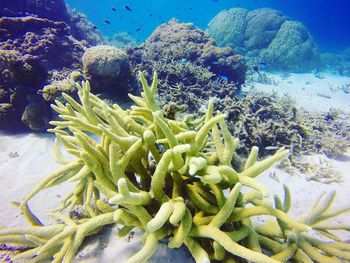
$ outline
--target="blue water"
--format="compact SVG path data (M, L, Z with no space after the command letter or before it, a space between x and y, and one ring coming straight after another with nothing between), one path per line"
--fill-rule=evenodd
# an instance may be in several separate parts
M350 0L255 0L241 0L241 1L229 0L150 0L65 0L68 5L86 14L91 22L95 24L105 36L110 36L120 32L128 32L141 40L146 39L158 25L174 17L178 18L181 22L192 22L197 26L204 29L208 23L216 14L224 9L235 7L243 7L250 10L263 7L268 7L278 9L293 20L297 20L303 22L308 28L322 51L339 51L350 46L350 17L349 13L350 7ZM124 5L128 5L133 11L125 10ZM110 21L110 24L106 24L104 20ZM117 11L111 10L113 6Z

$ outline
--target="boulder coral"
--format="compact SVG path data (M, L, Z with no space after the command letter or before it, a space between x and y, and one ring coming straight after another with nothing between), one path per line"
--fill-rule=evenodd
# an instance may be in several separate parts
M331 205L335 198L335 192L322 196L310 211L294 220L288 214L291 204L291 197L288 187L284 187L285 196L283 201L276 195L272 203L265 199L269 194L267 188L256 179L258 175L289 154L282 147L273 155L261 161L257 161L258 147L252 148L242 172L235 171L231 165L239 140L231 136L225 122L225 115L213 110L213 101L209 102L205 116L199 119L172 120L165 118L156 101L157 73L153 77L151 86L140 73L143 90L140 97L129 95L136 105L124 111L118 104L110 106L91 93L89 83L85 82L79 88L80 102L65 94L66 105L57 101L52 107L60 114L61 120L51 124L57 127L49 131L56 134L55 151L58 160L63 166L46 177L19 205L31 225L30 227L5 228L0 230L0 242L27 248L12 258L16 261L44 262L50 258L54 262L72 262L85 237L98 233L106 225L116 224L120 226L118 233L122 237L135 228L143 229L143 248L129 259L129 263L146 262L154 253L160 240L166 239L169 248L178 248L186 246L196 262L235 262L243 259L252 262L272 263L293 261L302 262L339 262L350 259L350 245L330 232L334 230L350 231L346 224L335 225L327 221L349 210L349 208L334 210ZM74 190L67 196L58 210L50 214L59 221L51 225L43 225L29 208L29 202L40 191L68 181L76 184ZM83 207L88 217L74 219L62 213L65 208L73 209L79 206ZM267 215L273 218L265 223L255 223L250 219L259 215ZM58 147L61 142L72 157L62 156ZM310 234L310 230L331 239L332 244ZM241 191L244 185L248 191ZM91 133L97 136L90 137Z
M306 27L302 23L294 21L285 21L282 25L276 36L265 50L261 51L260 56L262 60L267 62L272 67L276 69L291 70L303 71L317 68L320 63L319 53L318 48Z
M99 45L87 49L84 53L82 57L82 61L85 74L94 87L94 92L101 92L106 91L107 86L109 93L113 94L117 94L122 97L127 95L128 90L125 90L125 83L130 77L129 64L129 60L127 54L121 49L113 46L103 45ZM109 89L114 86L113 90Z
M234 50L244 46L245 38L245 33L247 25L247 20L248 10L241 8L231 8L233 9L223 10L213 18L208 25L206 31L211 37L215 39L216 43L221 47L229 47Z
M268 47L271 42L275 37L281 26L287 19L282 13L276 10L268 8L260 8L252 11L248 13L247 17L247 27L245 33L245 47L249 50L260 50Z
M317 45L306 27L299 22L292 21L280 12L276 10L268 8L262 8L250 11L240 8L234 8L221 12L212 19L208 26L207 31L221 47L230 47L238 52L247 56L251 62L256 63L263 62L267 63L267 69L276 70L307 71L315 68L320 67L320 57ZM237 36L238 32L243 35ZM244 35L244 41L241 40Z

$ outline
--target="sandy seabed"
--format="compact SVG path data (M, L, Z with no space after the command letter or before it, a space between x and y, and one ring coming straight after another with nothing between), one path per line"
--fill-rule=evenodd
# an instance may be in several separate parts
M61 166L55 162L53 151L54 136L49 134L11 134L0 131L0 225L7 227L23 226L28 225L16 207L10 204L11 201L20 202L46 175ZM314 181L308 181L306 175L291 175L274 167L272 167L257 178L266 185L270 191L271 195L276 194L283 198L283 184L289 185L291 191L293 203L290 214L294 217L308 211L310 207L319 197L325 191L329 192L333 190L337 190L337 196L333 208L350 206L349 190L350 186L350 152L336 160L331 160L335 171L341 174L343 181L335 183L326 184ZM344 85L350 84L350 78L342 77L326 74L324 79L318 79L312 74L292 74L287 78L277 75L271 75L275 80L274 85L252 83L258 91L277 91L282 94L287 93L296 99L297 105L309 111L326 111L332 108L340 108L346 112L350 113L350 95L343 92L340 88ZM143 234L137 231L133 237L129 236L121 238L116 237L117 226L105 228L97 238L90 239L76 258L75 262L124 262L141 248L142 244L138 236ZM42 191L29 202L31 209L45 225L55 222L45 214L57 207L68 192L72 189L73 185L68 183ZM169 250L165 241L160 243L156 253L148 262L194 262L184 249ZM350 214L345 214L336 220L336 222L350 223ZM331 98L326 98L319 94L327 94ZM310 158L320 158L315 155ZM346 239L350 238L341 233Z

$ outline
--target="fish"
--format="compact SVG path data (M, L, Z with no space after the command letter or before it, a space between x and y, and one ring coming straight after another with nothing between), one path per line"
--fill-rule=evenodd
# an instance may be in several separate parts
M214 2L218 2L218 0L211 0Z
M219 75L219 77L220 78L224 80L228 81L228 75L226 74L223 74Z
M110 8L113 10L111 11L116 11L118 10L114 7Z
M253 70L257 72L259 71L259 67L257 66L253 66Z
M276 150L280 148L281 147L275 146L268 146L264 148L266 149L264 150Z
M94 29L98 29L98 27L97 26L93 26Z
M132 11L132 10L128 5L124 5L124 8L128 11Z
M105 25L106 24L110 24L111 22L108 20L104 20Z
M214 61L210 64L217 65L220 63L218 61Z
M267 64L264 62L260 62L258 65L260 69L262 69L266 68Z
M164 151L164 145L163 144L159 144L155 143L156 148L158 149L159 153L163 153Z
M154 15L152 14L147 15L150 17L151 17Z
M137 28L136 31L137 32L141 31L141 28Z

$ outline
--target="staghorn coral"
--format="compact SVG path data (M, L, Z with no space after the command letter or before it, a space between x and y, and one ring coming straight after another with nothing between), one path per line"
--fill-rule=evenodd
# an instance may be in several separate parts
M172 248L187 247L197 263L215 260L230 262L242 259L252 262L286 262L292 260L307 262L321 262L349 260L350 246L328 231L337 229L348 230L349 226L327 224L328 220L348 211L348 208L330 211L330 206L336 196L334 192L320 198L310 212L294 220L287 213L291 205L290 191L285 187L285 197L283 203L276 195L272 204L263 199L268 196L267 188L254 178L287 155L288 151L281 149L264 161L257 161L258 147L253 147L246 162L244 171L238 172L232 168L231 161L239 142L231 136L224 120L226 115L213 113L213 101L209 102L206 114L202 119L191 121L187 119L183 121L165 119L156 101L157 75L154 74L152 85L148 85L144 76L140 74L143 91L140 97L129 95L137 105L124 111L117 105L109 106L91 93L89 83L84 83L79 89L80 104L65 93L63 97L68 101L65 105L57 101L53 107L63 120L52 122L56 129L49 130L57 135L55 149L58 161L64 165L45 178L21 203L20 207L32 226L0 230L0 242L29 248L12 259L40 262L50 259L54 262L71 262L86 236L98 233L103 226L116 223L122 226L118 235L125 235L136 227L144 230L144 247L127 261L130 262L146 262L155 251L159 240L169 237L168 246ZM65 199L60 210L68 207L72 209L79 205L83 206L88 217L75 220L58 212L51 214L61 222L45 227L30 211L28 203L40 190L68 181L76 183L76 188ZM250 219L258 215L268 215L276 218L271 222L255 225ZM307 234L310 229L334 240L332 244L324 242ZM60 141L74 159L63 157L57 148ZM97 141L86 134L91 133L99 136ZM241 192L242 186L248 187L251 191ZM158 147L159 143L165 147L162 152ZM108 202L103 201L103 196L107 198Z

